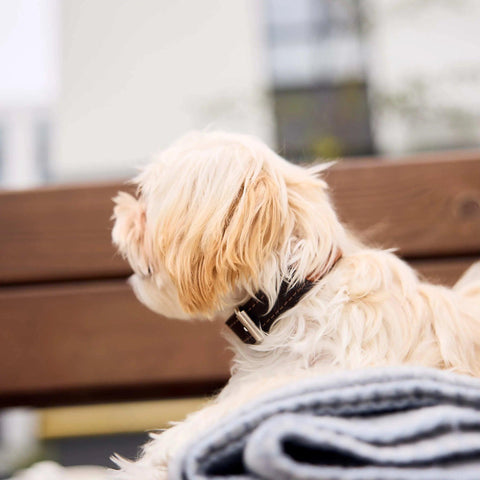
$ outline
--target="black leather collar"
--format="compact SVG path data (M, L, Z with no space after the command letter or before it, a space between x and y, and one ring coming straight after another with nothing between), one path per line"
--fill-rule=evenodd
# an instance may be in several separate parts
M261 342L265 334L268 333L275 320L283 313L296 305L301 298L312 288L315 282L306 279L304 282L291 287L289 283L285 281L281 283L279 294L274 305L268 314L268 307L267 297L263 292L259 292L256 297L249 300L235 310L234 314L229 317L225 324L245 343L252 344Z
M254 297L235 309L234 313L227 319L226 324L245 344L253 344L260 343L268 332L277 318L283 313L296 305L303 296L320 280L329 273L342 257L342 252L338 250L333 260L325 272L314 279L306 279L302 282L297 284L292 287L288 281L284 280L280 287L278 296L272 309L268 313L268 303L267 298L264 292L260 292Z

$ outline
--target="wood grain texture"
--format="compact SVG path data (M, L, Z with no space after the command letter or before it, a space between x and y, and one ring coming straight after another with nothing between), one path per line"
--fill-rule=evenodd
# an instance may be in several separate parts
M93 278L126 275L130 271L128 266L115 252L111 244L111 218L113 206L111 199L122 186L118 184L76 187L64 187L14 192L0 192L0 283L27 282Z
M401 254L409 258L465 254L476 254L480 252L480 152L453 152L446 154L428 155L393 161L365 159L344 161L326 173L333 197L341 218L364 237L384 247L399 247ZM110 240L112 198L119 189L126 189L119 182L107 185L54 188L23 192L0 192L0 284L45 281L115 277L126 275L130 269L114 252Z
M125 281L105 281L62 285L3 288L0 292L0 399L15 396L17 403L22 403L22 393L27 397L33 392L39 393L121 388L125 391L131 388L133 398L137 395L136 388L147 385L158 386L174 384L206 383L219 382L228 376L228 356L218 322L199 322L189 323L166 319L150 312L136 300ZM158 395L166 393L157 389Z
M418 156L400 161L374 161L366 159L361 161L340 163L336 168L328 172L326 177L331 189L333 199L341 219L363 238L383 247L389 248L396 247L401 255L411 258L476 254L480 252L480 151L450 154Z
M112 391L124 399L137 399L151 396L164 397L171 393L171 384L184 384L183 393L209 394L212 385L219 385L227 379L230 354L226 351L226 343L220 333L223 326L218 322L185 322L166 319L151 313L139 304L124 281L111 281L2 288L0 294L0 405L37 403L56 404L63 402L67 391L76 403L105 399L105 392ZM449 260L443 261L423 261L415 264L419 271L437 281L443 280L453 284L474 259Z

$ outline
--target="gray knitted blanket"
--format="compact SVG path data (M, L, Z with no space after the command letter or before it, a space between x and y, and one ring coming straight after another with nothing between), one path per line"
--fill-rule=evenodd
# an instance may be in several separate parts
M451 373L422 368L405 367L363 370L330 377L317 377L299 382L276 391L242 408L197 440L175 459L169 470L169 480L231 479L312 480L480 480L480 381Z

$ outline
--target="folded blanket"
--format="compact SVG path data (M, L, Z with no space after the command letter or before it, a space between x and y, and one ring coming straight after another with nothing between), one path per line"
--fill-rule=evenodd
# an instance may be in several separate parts
M224 477L239 479L360 480L480 480L480 380L451 373L422 368L401 367L364 370L347 373L333 377L317 377L301 381L276 391L244 407L223 421L192 444L174 460L169 471L170 480L218 479Z

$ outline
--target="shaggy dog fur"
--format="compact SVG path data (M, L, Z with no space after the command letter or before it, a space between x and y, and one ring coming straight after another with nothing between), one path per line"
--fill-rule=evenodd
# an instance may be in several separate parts
M162 315L179 319L229 317L235 308L259 291L264 291L272 305L282 281L287 278L292 285L308 277L321 278L296 306L279 317L264 341L256 345L246 345L230 334L234 355L231 380L219 396L203 409L161 434L155 434L137 462L116 459L121 467L119 478L157 480L165 477L169 460L187 441L238 406L273 388L307 375L371 366L407 364L435 367L472 375L480 375L480 273L477 266L452 289L423 282L409 266L392 253L363 245L338 221L321 174L325 167L302 168L285 161L257 139L246 136L216 132L189 134L165 151L134 180L138 187L138 199L121 192L115 199L113 241L135 271L130 281L139 301ZM334 265L339 251L343 257Z

